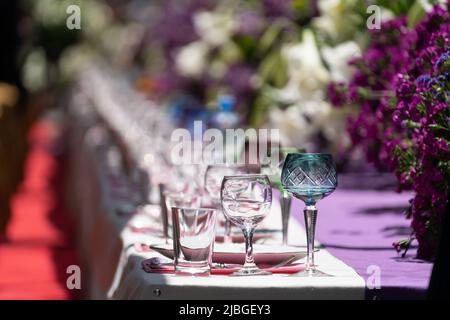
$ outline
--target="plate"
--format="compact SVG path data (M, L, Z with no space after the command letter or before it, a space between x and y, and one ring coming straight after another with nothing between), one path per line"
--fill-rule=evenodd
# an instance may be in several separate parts
M263 245L253 244L255 264L278 264L287 261L292 262L306 257L307 253L305 248L290 246L285 246ZM216 263L239 264L243 264L245 260L245 248L244 244L230 243L223 244L217 242L214 246L214 250L212 260ZM150 248L168 258L173 259L174 257L172 243L165 244L160 244L150 245Z
M259 240L264 239L273 238L276 234L280 233L280 230L274 229L256 229L253 235L253 239L254 243ZM243 243L245 240L245 238L242 231L241 230L236 228L232 228L231 233L232 242L237 243ZM216 243L223 243L225 233L224 228L219 228L216 232L215 239Z

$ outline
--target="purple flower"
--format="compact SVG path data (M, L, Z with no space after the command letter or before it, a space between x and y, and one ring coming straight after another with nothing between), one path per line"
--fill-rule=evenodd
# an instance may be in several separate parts
M293 3L292 5L293 0L262 0L263 10L264 14L268 17L280 17L293 18L294 15L293 10Z
M155 22L151 24L149 32L147 34L147 42L158 41L165 51L166 57L170 60L175 49L198 39L198 35L196 34L192 19L194 12L211 8L213 2L209 0L193 0L180 3L175 0L169 0L165 1L161 11Z
M347 128L354 146L360 146L365 150L367 160L373 162L381 170L394 171L398 179L399 189L412 188L415 192L409 216L412 220L411 225L419 244L418 257L427 259L432 258L437 247L439 228L446 205L446 195L450 190L450 138L448 134L450 111L450 72L449 68L450 48L450 1L445 9L437 6L413 29L406 28L406 18L399 18L384 23L382 31L371 31L369 46L361 58L354 59L351 64L357 69L346 90L341 84L331 84L328 88L328 95L333 104L339 105L342 96L347 96L350 101L361 106L360 113L349 119Z
M347 89L344 84L340 83L332 83L328 86L327 90L327 94L332 104L337 107L342 106L343 106L348 103Z
M247 35L257 37L261 35L263 31L266 26L266 22L261 15L254 11L243 11L238 16L238 26L237 35Z
M230 66L222 82L225 86L231 90L236 97L238 107L247 104L252 99L256 89L256 85L255 80L256 71L247 65L238 64Z
M431 78L430 76L425 74L420 76L416 79L416 83L419 87L422 86L427 87L429 86L431 82Z
M448 50L440 56L436 63L436 68L440 69L442 66L450 60L450 50Z

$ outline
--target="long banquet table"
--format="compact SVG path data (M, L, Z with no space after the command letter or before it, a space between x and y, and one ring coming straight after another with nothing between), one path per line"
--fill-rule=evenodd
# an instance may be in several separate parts
M402 214L412 194L364 189L340 188L318 204L319 212L316 237L320 250L315 257L320 269L334 277L306 278L279 274L266 277L248 277L244 278L216 275L205 277L186 277L165 273L146 273L141 266L142 260L159 255L155 252L140 252L135 244L156 244L164 241L157 231L150 233L134 232L129 225L143 213L132 214L138 209L129 197L135 192L139 192L138 186L129 181L118 164L123 156L121 146L105 121L92 120L88 117L79 123L74 120L70 134L70 160L69 199L79 230L79 246L91 298L104 299L343 299L388 299L421 298L425 296L432 267L431 263L414 259L414 249L404 258L399 257L392 247L392 242L400 239L409 233L409 223ZM305 246L305 238L301 202L294 201L291 216L289 235L289 244ZM271 214L263 222L273 228L279 228L281 224L278 203L274 202ZM158 204L146 208L157 213L146 213L157 219ZM75 99L72 103L81 103L85 108L89 101ZM279 236L270 241L280 244ZM160 225L155 222L155 229Z

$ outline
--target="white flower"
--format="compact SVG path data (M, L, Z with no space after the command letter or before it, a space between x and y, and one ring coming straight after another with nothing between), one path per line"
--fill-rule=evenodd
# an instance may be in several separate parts
M307 135L307 131L308 125L305 118L301 116L296 107L289 107L287 110L283 110L276 108L272 109L269 114L269 127L279 130L280 136L280 142L282 145L291 147L296 146L301 147L304 142Z
M277 99L286 102L293 102L298 100L321 99L323 96L323 89L329 82L330 77L328 71L323 64L312 31L306 29L303 33L303 39L301 43L293 45L288 45L282 49L282 54L286 60L289 80L286 87L277 92Z
M230 13L220 11L216 12L201 11L197 13L193 16L193 21L195 29L200 38L207 43L214 47L222 45L229 41L230 38L235 30L237 25L235 21Z
M111 26L114 22L114 14L109 6L101 2L97 1L88 1L83 4L82 13L82 25L83 34L90 39L94 41L99 38L103 36L103 32L107 31Z
M350 146L351 141L346 129L346 120L348 116L348 112L344 109L332 108L329 114L328 113L328 118L323 121L327 124L322 127L322 133L327 140L331 143L330 147L336 150L342 150L342 149Z
M22 76L25 87L30 91L33 92L44 89L47 84L47 76L46 71L48 68L48 64L44 50L41 46L32 50L27 56L24 63L22 70Z
M269 115L269 127L280 130L280 141L282 145L286 146L301 147L305 147L305 143L307 143L313 135L320 131L323 127L327 125L332 108L326 101L320 100L312 100L308 101L303 101L289 107L285 110L274 108Z
M96 53L88 44L79 44L68 47L64 50L61 56L59 61L59 65L61 76L64 80L72 80L85 70L91 67L91 62L95 59Z
M384 22L391 20L395 18L395 14L390 10L386 8L382 7L381 8L381 21Z
M337 46L333 48L325 46L321 51L324 59L328 65L330 70L331 80L335 82L342 82L347 83L352 75L352 67L348 63L351 59L361 54L361 51L359 47L356 43L352 41L348 41Z
M336 16L342 14L347 4L351 4L355 2L354 0L319 0L318 3L318 7L321 14L321 15Z
M320 16L314 19L313 23L316 28L330 38L335 40L341 38L345 38L354 34L356 28L355 25L361 19L352 9L355 5L355 0L318 0L318 7L320 12Z
M175 60L176 69L183 75L189 77L198 77L202 74L205 69L207 61L206 62L207 55L209 51L209 46L202 41L197 41L189 44L181 48L176 55Z
M423 7L425 11L429 12L432 11L433 7L433 3L432 5L429 0L419 0L418 3ZM438 0L437 3L441 5L445 5L446 0Z
M341 129L343 121L341 117L336 117L332 107L326 99L326 88L331 80L350 77L350 71L347 66L347 61L359 52L359 47L354 43L346 43L335 48L326 48L325 51L330 64L331 74L322 62L320 51L311 30L304 30L302 42L295 45L289 45L284 48L282 53L287 63L288 75L289 79L287 85L281 90L273 89L267 92L277 101L290 104L286 111L275 108L269 113L268 122L270 127L279 129L282 145L311 148L311 138L321 131L332 141L343 139L335 133Z

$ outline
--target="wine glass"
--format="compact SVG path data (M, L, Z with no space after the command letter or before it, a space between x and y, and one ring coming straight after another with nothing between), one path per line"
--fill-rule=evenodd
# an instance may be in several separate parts
M306 228L307 242L307 262L305 270L299 273L300 276L326 276L328 275L316 269L314 263L314 239L317 214L316 202L332 193L337 188L337 174L332 155L328 154L314 153L292 153L287 156L283 167L281 181L285 190L305 203L304 215Z
M275 147L270 150L270 157L267 165L262 166L261 173L268 175L271 182L273 188L279 189L279 200L281 209L282 227L282 243L287 246L288 242L288 230L292 197L283 187L281 181L281 175L283 166L286 158L289 153L305 153L304 149L297 148L293 147ZM274 159L279 161L271 161L273 153L278 153Z
M239 175L248 173L248 169L244 166L236 165L229 165L225 164L221 165L215 164L217 165L209 165L206 170L205 174L205 178L204 187L212 201L214 205L218 211L222 211L220 194L222 182L224 176ZM231 222L226 219L225 223L225 227L224 242L232 242L231 235Z
M259 275L270 275L271 273L258 268L254 262L252 239L255 228L266 216L270 210L272 199L272 191L269 179L266 175L240 175L236 176L225 176L222 182L221 191L221 200L224 213L230 221L242 229L245 239L245 243L246 253L244 266L238 271L232 274L236 276Z

